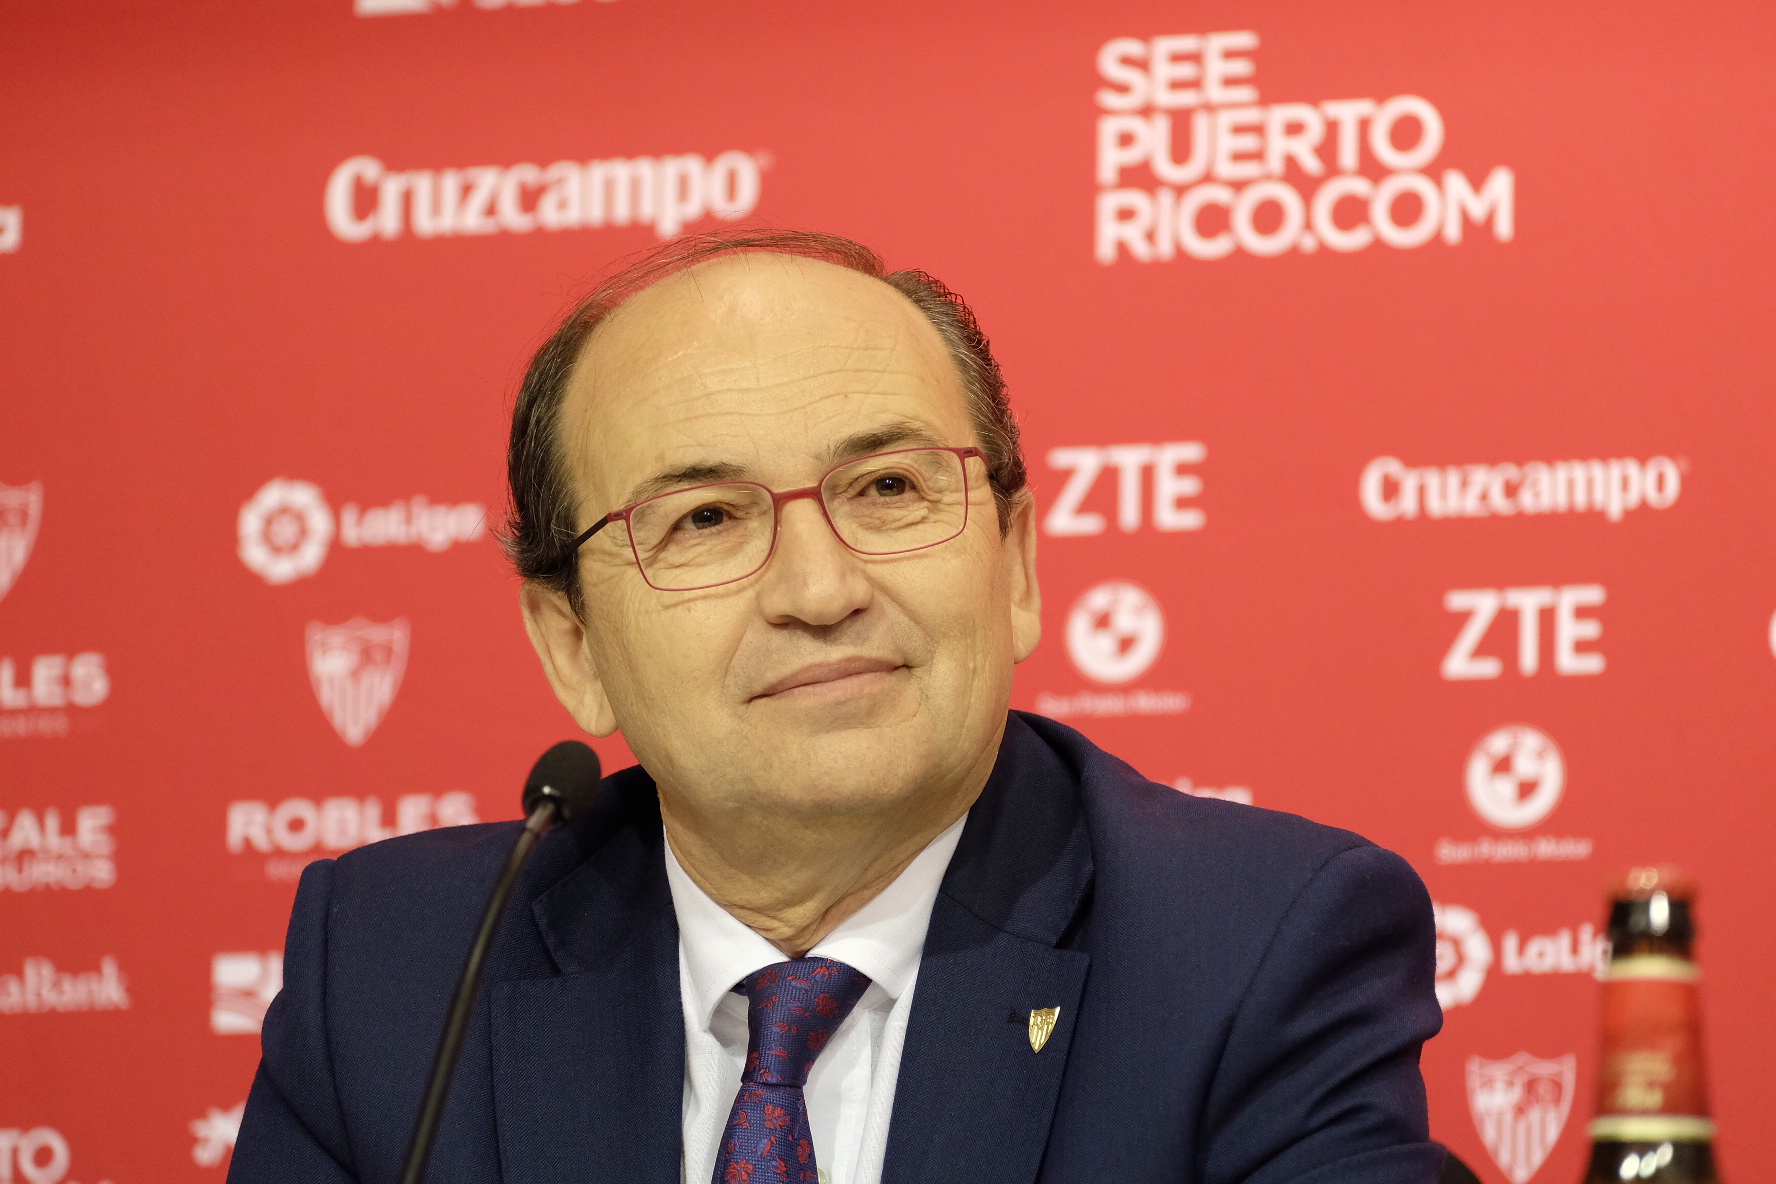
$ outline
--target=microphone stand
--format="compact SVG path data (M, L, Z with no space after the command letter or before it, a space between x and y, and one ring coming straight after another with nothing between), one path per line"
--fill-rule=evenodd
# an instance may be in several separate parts
M421 1184L437 1137L440 1120L480 983L487 954L520 871L542 835L561 811L565 797L552 786L543 786L540 793L543 800L532 811L495 884L469 954L468 961L454 995L444 1032L437 1050L400 1184Z

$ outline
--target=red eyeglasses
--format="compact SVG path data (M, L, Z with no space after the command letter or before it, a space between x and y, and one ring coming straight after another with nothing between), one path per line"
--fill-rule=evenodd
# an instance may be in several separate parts
M829 470L817 485L778 493L754 482L726 482L701 485L657 495L608 514L572 541L572 553L610 523L625 523L629 545L645 582L660 591L695 591L742 580L762 569L774 553L782 504L801 497L817 500L833 533L851 550L876 557L923 550L955 539L967 527L970 499L968 458L986 459L979 448L921 447L879 453L844 462Z

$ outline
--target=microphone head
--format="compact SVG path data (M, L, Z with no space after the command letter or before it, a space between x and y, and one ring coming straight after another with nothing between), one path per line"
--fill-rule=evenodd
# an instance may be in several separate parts
M556 803L557 821L564 825L574 819L593 798L602 775L597 754L586 743L570 740L558 743L546 751L534 766L526 782L522 797L522 810L527 818L547 799Z

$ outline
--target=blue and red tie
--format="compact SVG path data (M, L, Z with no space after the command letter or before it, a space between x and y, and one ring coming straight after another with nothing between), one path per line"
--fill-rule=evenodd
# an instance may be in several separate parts
M712 1184L817 1184L818 1175L804 1090L813 1063L871 983L867 977L844 963L825 958L811 957L769 965L742 980L737 988L749 1001L749 1045L741 1084L719 1148Z

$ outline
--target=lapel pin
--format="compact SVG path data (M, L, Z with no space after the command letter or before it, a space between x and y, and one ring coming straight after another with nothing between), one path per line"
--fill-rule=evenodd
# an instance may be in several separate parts
M1040 1052L1047 1042L1056 1026L1060 1009L1056 1007L1033 1009L1030 1013L1028 1034L1031 1047L1034 1052Z

